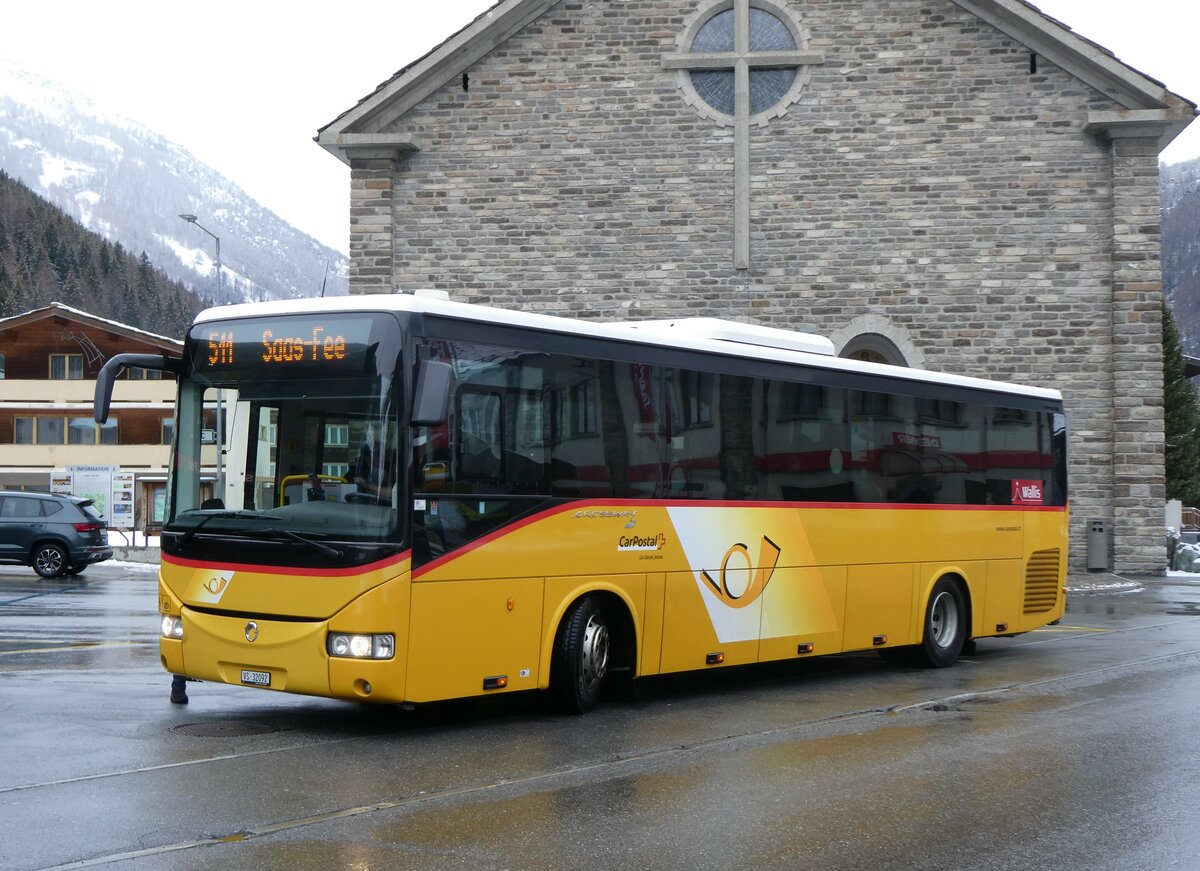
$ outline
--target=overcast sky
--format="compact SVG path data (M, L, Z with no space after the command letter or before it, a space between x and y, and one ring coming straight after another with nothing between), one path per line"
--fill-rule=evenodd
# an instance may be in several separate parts
M85 0L25 0L4 5L0 57L87 96L101 109L130 118L185 147L291 223L339 251L348 250L349 168L311 141L316 132L396 72L492 6L493 0L356 0L343 6L262 0L121 0L112 4ZM1194 61L1196 40L1200 37L1200 3L1181 0L1041 0L1038 7L1182 96L1200 103L1200 65ZM1162 155L1168 163L1200 156L1199 120Z

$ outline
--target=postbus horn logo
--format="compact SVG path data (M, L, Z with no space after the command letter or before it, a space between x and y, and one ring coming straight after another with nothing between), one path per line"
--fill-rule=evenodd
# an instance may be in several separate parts
M705 570L701 570L701 576L710 586L717 597L726 605L733 608L744 608L762 595L772 575L782 549L764 535L761 542L757 565L752 561L748 547L743 543L735 543L725 553L717 581ZM739 577L746 579L742 584L737 581Z

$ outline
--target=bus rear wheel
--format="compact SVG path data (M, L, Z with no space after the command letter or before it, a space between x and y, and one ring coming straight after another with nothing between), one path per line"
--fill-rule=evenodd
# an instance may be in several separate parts
M608 620L604 610L594 597L588 596L573 605L561 624L554 652L552 668L552 690L560 707L566 712L580 714L591 711L598 703L608 673L611 637Z
M966 603L961 587L951 578L942 578L933 587L926 610L922 643L916 649L918 660L921 665L934 668L943 668L953 665L957 660L964 646L968 629Z

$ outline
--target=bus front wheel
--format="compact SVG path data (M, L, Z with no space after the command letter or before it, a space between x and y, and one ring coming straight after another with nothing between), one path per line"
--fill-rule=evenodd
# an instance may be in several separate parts
M965 643L968 627L966 602L961 587L951 578L942 578L933 587L926 610L922 643L916 650L920 663L928 667L941 668L951 666L957 661Z
M568 612L560 627L552 663L552 691L562 709L570 713L583 714L594 708L598 702L608 673L611 636L607 615L595 597L588 596L575 603Z

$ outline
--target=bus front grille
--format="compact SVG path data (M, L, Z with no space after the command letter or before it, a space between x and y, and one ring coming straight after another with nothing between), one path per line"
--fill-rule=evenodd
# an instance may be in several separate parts
M1060 583L1060 549L1054 548L1033 552L1027 564L1025 577L1024 614L1034 614L1049 611L1056 605Z

